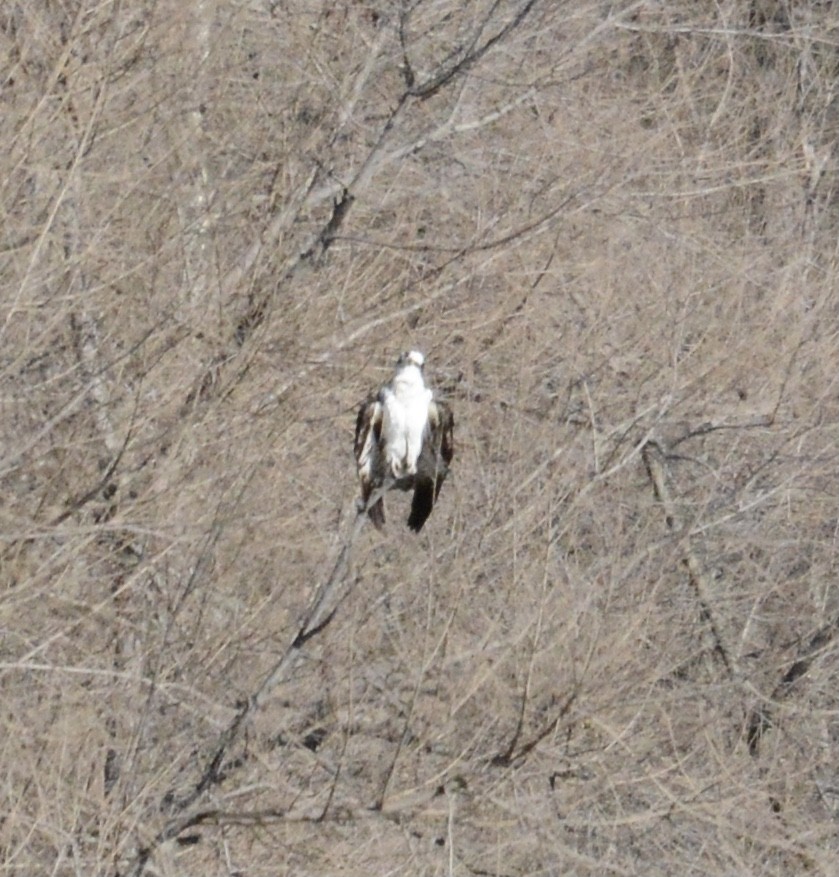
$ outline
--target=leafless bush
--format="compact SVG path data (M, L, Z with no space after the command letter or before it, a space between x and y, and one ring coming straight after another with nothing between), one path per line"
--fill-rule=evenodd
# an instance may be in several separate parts
M0 14L3 140L0 346L3 758L7 767L0 838L4 874L462 873L489 874L834 874L837 855L837 328L837 20L835 5L771 1L556 3L522 0L386 2L61 4L9 3ZM426 350L432 380L455 407L457 451L453 476L420 538L399 526L399 498L384 539L356 521L350 433L355 406L408 345Z

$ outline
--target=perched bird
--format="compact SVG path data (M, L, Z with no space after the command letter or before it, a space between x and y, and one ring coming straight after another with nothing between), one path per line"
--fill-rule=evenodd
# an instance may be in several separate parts
M383 494L390 489L413 490L412 506L407 525L416 532L420 531L431 512L449 468L453 455L453 414L448 404L433 399L432 391L426 387L423 372L425 360L419 351L410 351L399 356L392 381L362 403L357 416L354 448L361 488L360 511L366 511L376 527L381 530L385 521Z

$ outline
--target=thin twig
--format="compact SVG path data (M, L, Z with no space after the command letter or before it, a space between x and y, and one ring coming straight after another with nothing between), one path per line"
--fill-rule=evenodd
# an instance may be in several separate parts
M721 659L731 680L739 679L740 675L735 656L728 643L721 620L716 612L711 596L711 588L703 566L691 543L687 536L685 542L685 559L689 572L691 582L696 592L703 615L708 620L714 640L715 648ZM677 512L675 504L670 493L665 465L666 460L663 451L655 441L647 440L642 449L642 456L657 497L661 503L665 513L665 519L668 529L679 534L684 529Z

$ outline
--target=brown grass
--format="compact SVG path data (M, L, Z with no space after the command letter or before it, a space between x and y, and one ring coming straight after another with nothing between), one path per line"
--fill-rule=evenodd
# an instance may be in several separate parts
M361 2L60 4L39 0L0 11L2 114L0 278L0 604L3 765L0 874L204 875L355 874L836 875L839 798L837 530L838 450L839 25L835 5L779 2ZM405 499L390 496L387 535L355 527L352 429L355 407L407 346L425 350L433 383L455 408L457 457L439 505L419 538L404 528ZM310 613L327 586L325 610Z

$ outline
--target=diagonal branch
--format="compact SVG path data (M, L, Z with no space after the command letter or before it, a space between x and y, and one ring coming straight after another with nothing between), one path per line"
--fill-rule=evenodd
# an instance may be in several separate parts
M500 0L496 0L486 15L481 25L477 30L470 44L436 74L421 84L409 87L408 94L421 100L426 100L438 92L456 77L475 65L491 48L521 24L539 0L527 0L510 21L491 36L481 46L476 45L481 35L500 4ZM411 70L409 65L406 70Z
M182 832L196 824L196 814L192 808L209 790L227 778L223 765L230 750L239 739L249 717L264 705L269 695L285 677L288 667L305 644L328 627L339 607L350 591L349 587L336 599L335 594L346 582L352 548L367 518L367 511L389 489L385 486L374 492L364 506L358 509L349 536L340 551L330 574L318 588L298 625L296 633L284 651L249 697L241 702L235 716L220 734L207 757L199 778L189 793L169 804L169 810L173 814L149 845L138 850L126 873L136 877L141 877L154 851L167 841L178 837Z
M715 650L720 657L730 678L734 680L740 679L740 673L734 653L728 642L722 621L717 614L711 596L711 588L703 565L693 548L690 539L686 536L685 545L685 559L689 572L690 580L696 592L703 616L707 619L714 639ZM684 529L670 491L665 467L666 459L661 447L654 440L647 440L642 449L642 456L656 495L663 507L666 525L671 532L679 533Z

